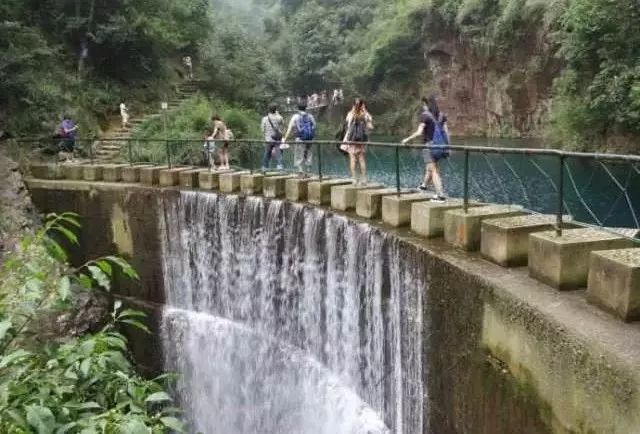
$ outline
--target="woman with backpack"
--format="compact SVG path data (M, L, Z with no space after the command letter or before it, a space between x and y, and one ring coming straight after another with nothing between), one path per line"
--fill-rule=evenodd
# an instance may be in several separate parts
M220 164L219 169L229 169L229 142L225 141L229 139L229 133L227 128L225 124L217 114L212 117L213 128L213 132L212 136L214 140L213 146L215 150L217 140L218 141L223 141L223 146L220 147L219 156Z
M449 143L449 133L447 123L447 117L440 111L435 97L422 98L423 106L423 110L420 116L420 124L416 132L402 141L402 144L406 144L418 137L422 136L424 145L430 147L423 150L423 158L426 166L423 184L418 187L422 190L427 190L427 186L432 183L435 189L436 194L432 200L442 202L446 200L444 192L442 179L439 168L439 161L448 158L450 154Z
M373 129L373 121L371 116L367 110L365 101L357 98L351 110L346 117L346 131L341 148L349 154L351 176L355 185L367 184L366 152L366 142L368 142L368 131ZM358 165L360 168L360 177L358 177Z

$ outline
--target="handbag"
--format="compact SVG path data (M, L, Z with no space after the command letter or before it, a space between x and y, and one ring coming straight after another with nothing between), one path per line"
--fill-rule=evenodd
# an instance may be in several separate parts
M279 142L282 140L283 136L279 129L274 126L269 116L270 115L267 115L267 119L271 127L274 132L271 136L272 140L275 142Z

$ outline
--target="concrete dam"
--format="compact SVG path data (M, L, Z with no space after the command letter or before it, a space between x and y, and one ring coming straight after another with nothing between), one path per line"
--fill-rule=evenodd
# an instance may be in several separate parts
M156 335L129 334L139 365L150 372L177 372L176 390L194 433L454 434L459 433L640 433L640 326L624 322L585 301L584 290L561 292L529 276L526 268L504 268L484 259L477 253L457 248L440 238L428 239L409 231L405 224L387 225L378 218L364 219L350 210L342 212L320 204L287 200L277 191L273 197L190 187L145 185L139 183L35 178L27 179L33 200L42 212L76 211L84 220L77 261L115 252L127 257L140 272L140 283L116 282L116 295L150 311Z

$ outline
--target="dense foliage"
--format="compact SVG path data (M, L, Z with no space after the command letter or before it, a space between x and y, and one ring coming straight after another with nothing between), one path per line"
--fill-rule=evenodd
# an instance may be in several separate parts
M58 216L52 216L41 230L24 238L18 250L6 258L0 273L0 432L49 434L78 433L162 433L171 430L182 431L182 424L176 416L177 409L171 407L171 399L160 382L141 379L127 357L127 340L117 330L118 325L127 325L147 330L140 321L144 315L138 312L122 308L121 302L116 302L110 320L96 333L74 339L40 342L37 332L38 320L68 308L80 287L89 290L96 286L108 291L112 275L117 272L137 279L135 271L124 261L116 256L88 262L77 269L68 265L61 241L75 243L77 239L73 230L79 226L76 217L70 213Z
M47 0L39 1L5 0L0 3L0 122L0 130L23 134L37 135L53 132L55 124L66 111L82 122L82 134L87 135L98 127L98 121L105 121L105 115L116 110L122 97L142 103L168 91L167 78L175 74L175 64L179 64L182 54L194 51L199 42L207 38L208 33L209 13L207 0Z

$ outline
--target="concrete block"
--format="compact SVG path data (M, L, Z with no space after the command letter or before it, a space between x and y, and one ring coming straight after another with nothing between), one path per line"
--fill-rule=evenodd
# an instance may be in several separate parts
M29 170L32 177L39 179L49 180L53 180L64 179L65 175L63 169L64 166L59 164L33 164L29 166Z
M455 246L468 251L475 251L480 249L481 245L481 225L483 220L502 217L509 217L523 215L522 207L513 205L492 205L470 208L466 213L461 209L450 210L445 213L444 224L444 235L447 242Z
M323 179L322 181L318 180L314 180L308 184L308 195L307 199L309 203L316 205L323 205L330 204L331 200L331 191L333 187L350 184L352 185L353 181L348 179L331 179L327 180Z
M357 192L356 197L356 212L358 216L370 219L376 219L381 217L382 207L382 198L388 196L397 194L397 190L394 188L389 188L383 189L362 190ZM401 193L406 193L406 191L401 191Z
M84 180L89 181L101 181L103 178L103 165L85 165L83 171L83 176Z
M431 196L424 193L411 193L407 194L386 196L382 198L382 218L384 222L394 227L399 227L409 225L411 220L411 209L413 204L417 202L428 202Z
M263 190L265 180L272 176L279 175L279 172L268 172L264 173L257 173L241 175L240 182L240 189L242 193L248 195L252 195L261 194Z
M526 266L528 261L529 235L536 232L542 232L552 230L556 221L556 217L552 215L524 215L522 216L483 220L481 230L481 252L485 258L504 267Z
M446 212L450 210L459 209L463 208L463 201L460 199L448 199L444 202L416 202L412 204L411 225L412 231L419 235L430 238L440 237L444 235L444 217ZM474 208L481 205L477 203L470 203L469 206Z
M331 189L331 208L341 211L348 211L356 208L357 192L363 190L368 190L378 188L382 189L384 187L378 184L356 185L350 184L352 185L342 185L336 186Z
M186 170L179 173L179 186L186 188L199 188L199 179L200 173L210 171L207 169L192 169L190 170Z
M70 180L84 180L84 165L78 164L64 164L62 167L63 174L65 179Z
M590 256L590 262L588 279L587 298L589 302L602 308L616 315L623 320L628 322L640 320L640 248L600 251L592 252Z
M286 180L285 185L285 195L287 200L294 202L299 202L307 200L308 194L308 186L310 182L319 180L316 178L310 177L306 178L297 177L295 178L291 178Z
M118 182L122 181L122 175L123 169L129 165L123 164L108 164L103 166L103 180L106 182Z
M147 166L140 168L140 183L147 185L158 185L159 181L159 177L160 171L168 169L168 166Z
M588 278L589 258L591 251L628 248L633 246L633 242L627 239L611 233L589 228L590 229L573 229L563 230L562 236L557 236L555 231L551 231L531 234L529 238L529 272L530 276L544 283L561 290L569 290L586 287Z
M231 170L206 170L199 173L199 188L206 190L215 190L219 189L219 183L221 174L231 173Z
M246 170L242 172L230 172L221 174L219 178L219 188L221 192L230 193L239 192L241 184L241 179L242 175L249 174Z
M180 173L188 170L192 170L192 167L174 167L170 168L164 169L159 172L159 178L158 182L161 187L170 187L174 186L179 185L180 179Z
M122 181L126 183L136 183L140 182L140 172L142 168L154 167L150 164L139 164L141 165L127 166L122 169Z
M268 177L263 180L263 195L268 198L277 198L284 197L286 193L286 181L289 179L293 179L294 177L292 174L287 176L276 176Z

